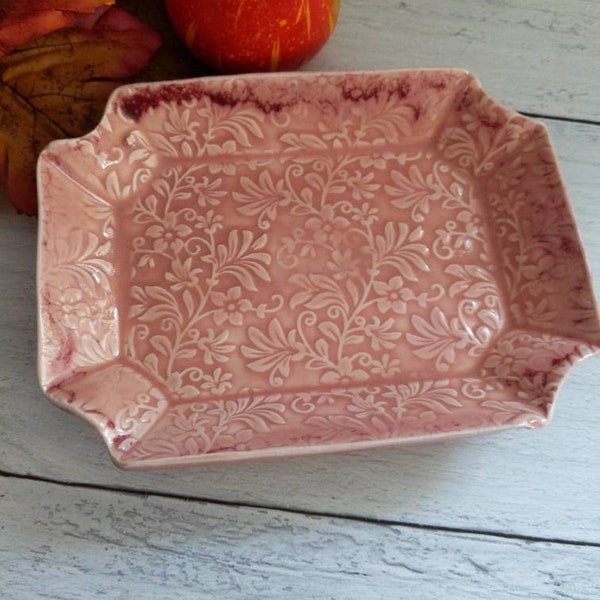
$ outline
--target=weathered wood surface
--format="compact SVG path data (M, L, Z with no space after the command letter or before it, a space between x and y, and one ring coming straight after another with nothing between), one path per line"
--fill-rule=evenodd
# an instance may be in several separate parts
M367 523L350 520L217 505L152 496L139 496L0 478L0 514L12 516L0 524L0 584L11 591L10 600L112 598L116 599L155 598L166 600L228 598L313 599L416 598L420 600L462 600L480 597L482 591L495 600L521 598L587 600L600 596L600 547L565 546L561 544Z
M392 69L410 67L458 67L468 69L478 76L486 90L502 102L524 111L553 116L594 120L600 120L600 76L600 4L595 0L502 0L492 1L470 0L342 0L341 18L333 39L307 68L314 69Z
M125 473L113 467L100 439L85 423L56 409L42 396L36 382L35 242L37 221L16 215L0 200L0 473L0 554L0 597L19 599L140 598L370 598L467 599L471 598L586 599L600 597L600 435L600 404L598 393L600 358L589 359L574 369L560 391L553 423L539 432L515 431L451 443L263 463L148 473ZM600 4L596 0L496 1L343 0L342 17L332 40L307 68L329 70L447 66L467 68L479 77L488 93L518 110L567 120L546 119L572 200L598 294L600 290L600 86Z
M488 437L427 446L344 455L154 473L122 473L112 466L100 438L83 422L55 408L39 392L35 375L36 336L35 331L34 277L36 220L4 214L0 220L0 272L5 283L0 290L0 347L5 351L0 366L0 467L4 472L134 490L157 491L185 496L332 514L343 514L438 526L486 530L579 541L600 542L600 472L598 468L600 417L597 400L598 358L587 360L573 371L559 393L554 421L548 428L536 432L514 431ZM596 152L598 130L595 126L548 121L590 260L597 285L600 281L600 215L596 200L600 182L600 153Z

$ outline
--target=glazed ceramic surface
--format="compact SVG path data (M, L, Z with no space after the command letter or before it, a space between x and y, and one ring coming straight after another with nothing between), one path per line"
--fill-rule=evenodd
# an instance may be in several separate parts
M393 72L255 75L125 87L115 93L99 126L86 137L52 143L39 160L40 220L38 279L40 334L40 376L43 389L59 405L85 417L101 431L116 462L131 469L338 450L441 438L522 425L537 427L547 421L558 386L572 364L598 350L600 339L598 316L577 231L544 126L500 106L485 94L471 75L454 69Z

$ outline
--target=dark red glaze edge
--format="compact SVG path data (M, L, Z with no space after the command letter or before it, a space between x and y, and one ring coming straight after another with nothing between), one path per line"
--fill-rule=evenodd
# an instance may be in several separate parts
M175 83L158 86L150 86L136 90L133 94L121 97L119 101L119 106L124 115L138 122L148 110L156 108L160 105L172 103L178 104L205 97L209 98L215 105L232 107L241 104L252 104L265 113L279 112L286 106L292 105L292 103L285 104L281 102L266 102L258 97L249 87L234 93L224 91L208 90L192 83L182 84Z
M148 110L157 108L161 104L175 103L176 105L206 97L213 103L220 106L232 107L242 103L252 105L266 114L279 112L296 104L306 102L331 105L333 100L308 94L304 96L301 90L290 91L286 86L285 79L275 83L272 94L266 93L261 81L257 81L258 85L254 85L249 81L249 85L241 86L232 90L215 89L209 82L205 83L201 81L194 81L137 87L130 94L122 94L117 100L117 106L125 116L137 122L141 119ZM407 77L402 77L395 80L389 77L374 76L371 80L362 78L357 79L351 76L338 79L341 98L346 101L359 103L373 99L398 97L402 101L415 91L413 83L420 83ZM424 82L426 86L438 90L446 89L447 83L442 79L426 78ZM421 111L417 106L415 113L419 116ZM311 84L316 84L315 80L311 78Z

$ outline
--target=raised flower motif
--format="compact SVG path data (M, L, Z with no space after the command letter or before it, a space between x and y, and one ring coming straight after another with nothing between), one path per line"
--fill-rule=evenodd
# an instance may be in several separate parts
M247 312L252 309L252 303L247 299L242 297L241 286L233 286L225 293L214 291L211 296L212 301L217 308L213 314L213 318L216 324L220 325L227 322L237 326L242 325L243 321L243 313Z
M159 223L150 226L146 231L146 235L154 240L153 247L155 251L164 252L170 249L176 252L182 251L184 244L183 238L192 233L192 229L188 225L178 223L176 214L171 212L166 214L163 220Z
M76 329L81 325L81 321L90 319L91 315L90 303L83 300L83 292L78 288L66 288L62 293L59 299L62 310L62 319L64 324L69 328Z
M494 374L500 377L516 377L523 373L528 367L529 361L532 355L531 347L515 345L511 340L502 340L498 345L494 352L490 354L485 363L483 368L492 370Z
M381 360L374 360L371 369L371 373L376 376L380 376L383 378L389 378L397 374L401 371L401 363L399 359L393 358L387 353L381 357Z
M361 276L360 265L359 261L352 258L351 250L345 250L342 252L339 250L334 250L331 255L332 260L327 261L326 265L333 273L333 278L338 281L348 279L358 278Z
M214 235L219 230L223 228L223 216L216 214L214 210L210 209L204 214L198 215L195 227L208 235Z
M528 289L534 296L538 296L556 291L557 282L563 281L567 274L568 268L567 263L562 263L556 260L555 256L542 250L537 253L540 256L535 260L530 260L520 268L523 276L528 282Z
M321 210L318 216L312 217L307 220L305 226L308 231L312 233L313 240L320 244L332 243L334 246L340 243L343 239L344 231L347 227L349 223L347 219L340 216L336 216L334 209L332 205L325 205Z
M221 367L217 367L211 374L204 374L203 381L200 385L200 389L213 395L222 395L232 388L232 379L233 377L232 373L224 371Z
M394 276L387 282L374 282L373 287L376 293L380 296L377 300L376 304L379 311L384 313L390 310L397 314L405 314L407 307L406 300L408 300L407 294L404 286L404 282L402 276Z
M351 357L346 356L341 358L337 365L331 370L324 373L321 379L321 383L336 384L348 384L368 380L368 374L363 369L355 368Z
M465 224L465 233L469 238L474 238L480 235L480 229L482 225L482 222L480 217L471 211L467 210L463 210L458 213L457 217L457 221Z
M352 220L358 223L362 228L370 228L373 224L379 220L379 210L366 201L358 208L354 208L352 214Z
M360 156L359 161L359 165L363 168L374 168L380 170L385 170L388 166L388 161L397 159L397 155L392 152L373 152L373 153Z

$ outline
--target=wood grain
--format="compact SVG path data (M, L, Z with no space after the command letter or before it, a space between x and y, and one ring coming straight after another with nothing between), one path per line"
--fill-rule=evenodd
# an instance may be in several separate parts
M156 598L167 600L253 598L351 599L410 598L421 600L515 599L540 600L600 598L600 449L598 395L599 358L589 359L574 369L560 390L553 423L536 432L517 431L443 444L310 458L148 473L125 473L112 466L102 442L85 423L55 408L42 396L36 381L35 249L37 221L14 215L0 192L0 598L66 600ZM590 123L546 120L562 167L598 293L600 289L600 151L600 41L600 3L596 0L495 0L342 0L341 19L332 39L306 70L330 70L449 66L466 68L476 74L489 94L518 110ZM162 79L200 75L205 69L190 59L170 31L161 0L118 0L161 30L167 41L154 64L140 77Z
M337 515L352 515L392 521L590 542L600 543L600 474L596 465L600 451L600 412L597 408L598 357L584 362L575 369L560 391L554 422L547 429L534 432L518 431L451 443L345 455L155 473L123 473L111 465L101 441L86 424L56 409L42 395L35 380L35 331L34 276L36 220L0 213L0 269L4 284L0 289L0 346L4 353L0 369L0 469L10 473L140 491L156 491L178 495ZM600 156L596 150L598 130L596 126L547 121L569 189L598 290L600 279L600 213L597 209L597 191L600 187Z
M600 120L600 78L597 73L600 62L600 4L595 0L553 0L522 2L518 0L487 1L475 0L343 0L338 27L328 45L307 68L325 70L393 69L411 67L458 67L470 70L481 80L485 89L503 103L524 111L552 116L596 120Z
M9 589L11 600L51 599L88 600L92 598L159 598L169 600L223 598L311 598L339 600L373 598L418 598L422 600L463 600L484 595L495 600L521 598L587 600L600 595L600 548L523 541L470 534L459 534L243 508L184 501L152 496L135 496L4 478L0 478L0 513L12 515L0 525L0 553L3 569L0 579L4 589Z

